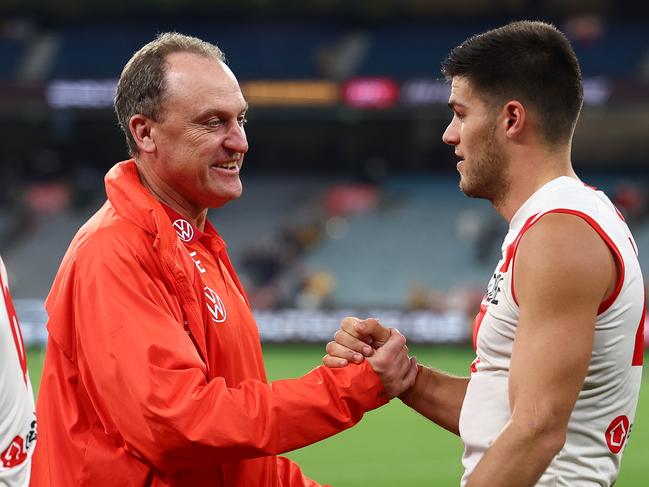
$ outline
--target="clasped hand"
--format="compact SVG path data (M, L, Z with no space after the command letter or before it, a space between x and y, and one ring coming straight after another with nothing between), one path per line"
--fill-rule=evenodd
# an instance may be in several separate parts
M345 367L349 363L360 363L364 360L368 361L381 380L387 397L391 399L401 394L414 384L417 373L417 362L415 357L409 357L405 338L397 329L383 327L377 320L372 318L363 320L353 317L347 317L342 320L340 329L334 334L334 340L328 343L326 347L327 354L323 359L324 365L333 368Z

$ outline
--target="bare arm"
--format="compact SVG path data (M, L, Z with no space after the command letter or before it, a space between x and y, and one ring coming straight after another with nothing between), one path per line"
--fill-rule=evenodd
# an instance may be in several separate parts
M528 231L521 241L515 262L515 291L520 307L520 317L513 349L509 381L511 419L477 466L469 480L468 487L490 486L515 487L533 486L565 442L568 422L586 374L592 351L595 321L599 304L613 290L616 274L615 264L607 246L588 224L574 215L551 214L545 216Z
M455 377L434 369L418 365L417 375L414 385L398 396L404 403L440 426L454 433L459 435L459 416L466 392L469 378ZM326 346L328 354L323 359L324 364L330 367L341 367L350 362L359 363L366 357L371 361L376 349L380 349L390 336L390 329L383 327L376 319L359 320L355 318L345 318L341 324L341 328L336 334L333 341Z
M419 365L418 374L414 385L399 397L404 403L435 423L454 434L459 435L459 417L468 384L469 378L452 376L443 372Z

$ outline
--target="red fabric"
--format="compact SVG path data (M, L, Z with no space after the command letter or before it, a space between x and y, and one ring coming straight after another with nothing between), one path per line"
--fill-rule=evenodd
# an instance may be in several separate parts
M617 271L617 279L616 286L612 294L604 301L600 305L598 309L598 315L609 309L615 301L619 295L623 286L625 277L625 267L623 258L619 250L613 241L609 236L593 218L582 212L576 210L557 208L547 213L557 213L568 214L582 218L587 223L593 228L607 245L616 261Z
M305 477L298 465L286 458L282 457L277 457L277 467L282 486L288 486L303 485L306 487L319 487L318 483Z
M569 209L558 208L547 211L537 218L538 213L528 219L512 245L507 250L507 259L500 271L506 271L510 263L514 262L518 245L521 239L526 232L545 215L553 213L568 214L581 218L593 228L607 245L616 261L618 271L616 287L611 295L604 301L600 305L598 309L598 315L603 313L610 308L617 298L623 286L625 273L624 261L619 250L611 239L596 221L586 214L580 211ZM511 289L512 296L518 306L518 302L515 294L514 283L514 276L512 268Z
M638 327L636 335L633 358L632 359L632 366L642 366L644 357L644 332L646 316L647 303L646 294L645 296L643 309L640 321Z
M210 226L211 250L229 273L240 297L227 303L232 319L215 326L208 318L203 281L185 246L180 242L163 207L142 187L133 161L117 164L106 176L108 201L76 235L64 258L47 301L49 338L38 403L39 441L33 460L32 486L110 485L131 486L316 486L294 465L273 455L305 446L354 425L365 412L386 403L380 380L368 364L337 369L318 367L304 377L267 383L256 325L222 242Z
M474 350L477 351L477 342L479 330L484 319L485 315L487 311L487 305L481 303L480 309L474 320L473 332L472 339Z
M535 215L530 216L521 229L519 233L512 243L507 247L505 259L502 265L498 272L507 272L512 261L515 255L517 248L522 237L527 230L532 226L535 221L534 220L538 214L533 214ZM513 293L513 287L512 290Z

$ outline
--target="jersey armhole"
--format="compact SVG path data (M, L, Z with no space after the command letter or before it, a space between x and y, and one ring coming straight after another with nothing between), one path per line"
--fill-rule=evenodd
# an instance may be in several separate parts
M614 257L617 274L617 281L614 290L611 295L600 303L597 314L599 315L607 311L617 298L623 286L625 274L625 268L623 259L619 250L610 237L592 217L582 212L571 209L558 208L546 212L529 219L521 230L514 243L511 258L511 293L515 303L519 306L514 287L514 263L517 249L521 239L524 234L533 224L537 222L544 216L551 213L570 214L578 217L582 219L592 227L606 244Z

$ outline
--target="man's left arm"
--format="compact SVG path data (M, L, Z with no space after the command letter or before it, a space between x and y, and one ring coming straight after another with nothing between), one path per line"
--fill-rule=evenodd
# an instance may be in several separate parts
M298 464L287 458L282 456L276 456L278 474L280 481L280 485L283 487L321 487L321 484L318 483L305 475ZM323 484L322 487L330 487L329 484Z
M586 222L577 216L562 214L548 214L540 219L521 239L514 264L514 291L520 307L520 316L512 353L509 382L510 420L479 463L469 479L467 487L494 486L534 486L565 442L568 422L586 375L592 352L595 322L600 303L611 293L616 281L616 264L606 244Z

